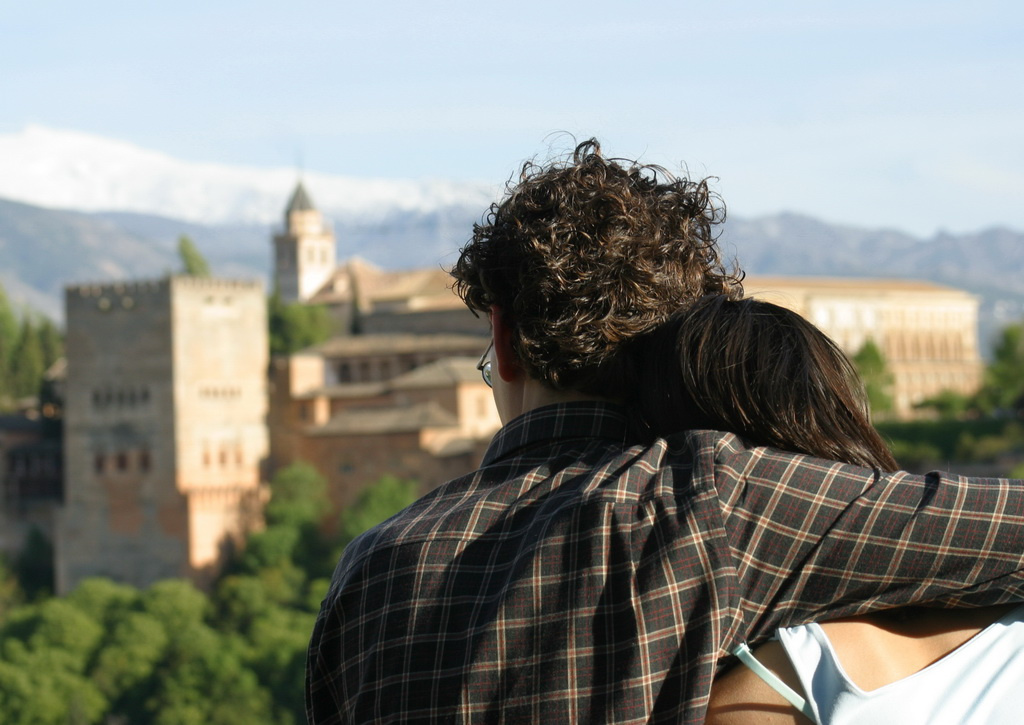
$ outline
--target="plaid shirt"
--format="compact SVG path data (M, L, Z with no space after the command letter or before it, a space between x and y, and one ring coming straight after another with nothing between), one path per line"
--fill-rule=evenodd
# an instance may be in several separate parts
M313 632L307 668L307 711L310 723L453 722L562 723L702 722L715 669L739 641L764 639L779 626L916 602L974 605L1024 599L1024 487L1016 481L890 474L746 444L732 434L696 430L647 445L626 446L626 417L620 409L596 402L543 407L517 419L498 432L477 472L449 482L351 544L342 557Z

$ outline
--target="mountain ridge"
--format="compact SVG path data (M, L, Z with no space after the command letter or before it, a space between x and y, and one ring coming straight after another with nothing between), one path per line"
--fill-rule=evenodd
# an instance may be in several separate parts
M191 236L218 276L270 279L271 237L280 224L209 224L131 212L90 213L49 209L0 198L0 280L12 299L61 321L63 286L159 276L180 269L176 242L181 233ZM1000 226L965 235L939 234L927 241L896 230L874 230L829 224L809 216L788 212L754 219L728 218L719 241L726 259L736 258L747 274L923 279L967 290L979 296L983 348L994 330L1024 314L1024 234ZM379 222L332 217L340 259L358 255L384 268L448 267L455 261L458 249L469 239L473 225L487 209L455 206L431 212L394 212Z
M301 178L316 205L334 225L340 259L357 255L384 267L450 266L501 188L487 184L438 180L363 179L285 169L263 169L183 161L120 141L30 125L17 134L0 134L0 279L13 299L61 320L63 285L162 275L179 268L175 244L182 233L193 238L218 275L269 279L272 234L284 224L284 206ZM735 257L749 274L881 277L925 279L971 291L981 297L982 340L993 329L1024 314L1024 234L1001 226L966 234L939 233L925 240L899 230L831 224L802 213L787 212L754 218L728 217L720 241L724 257Z

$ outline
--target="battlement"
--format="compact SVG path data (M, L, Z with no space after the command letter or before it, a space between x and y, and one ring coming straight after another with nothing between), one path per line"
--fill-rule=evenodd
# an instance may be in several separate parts
M212 292L247 292L251 290L262 292L264 285L260 280L229 279L210 277L198 277L183 275L173 275L157 279L78 284L65 286L65 298L68 307L96 306L99 310L104 312L116 309L132 310L140 303L167 299L172 290Z
M235 279L212 277L200 277L185 275L171 275L156 279L109 282L89 282L64 286L66 294L87 298L101 297L105 294L119 295L130 294L143 294L166 291L170 286L177 286L219 290L236 289L262 289L263 282L253 279Z
M172 287L218 291L241 290L262 290L264 286L262 281L253 279L235 279L211 277L201 277L182 275L174 275L169 278Z
M132 294L147 294L167 289L168 277L159 279L137 280L114 282L96 282L65 285L65 292L67 296L75 296L83 298L97 298L107 294L119 295Z

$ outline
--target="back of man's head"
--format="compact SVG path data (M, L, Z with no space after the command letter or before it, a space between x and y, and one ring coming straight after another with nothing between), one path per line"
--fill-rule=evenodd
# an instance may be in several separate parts
M580 143L570 157L545 164L525 163L518 184L510 184L504 199L492 206L483 223L474 226L473 236L454 267L455 289L473 311L485 312L497 305L513 333L513 350L528 375L556 390L567 390L616 399L627 399L634 381L624 352L626 343L664 321L679 307L712 292L740 296L742 274L723 267L716 241L716 226L724 220L724 209L706 182L674 177L663 168L603 157L597 140Z

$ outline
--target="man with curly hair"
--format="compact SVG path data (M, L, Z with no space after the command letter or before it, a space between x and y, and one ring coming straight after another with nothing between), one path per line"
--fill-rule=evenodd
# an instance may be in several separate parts
M1024 486L933 475L888 474L749 444L735 435L705 430L651 437L628 414L640 388L660 381L638 379L633 342L706 293L742 296L741 274L725 268L714 231L725 215L706 182L677 178L660 168L605 157L594 140L580 144L569 158L544 165L526 164L520 179L475 230L452 272L456 289L473 311L490 316L493 340L480 364L503 421L478 470L444 485L350 544L339 563L312 636L305 684L310 723L419 722L573 723L578 722L702 722L715 671L737 644L762 640L780 626L914 603L977 605L1024 599Z

